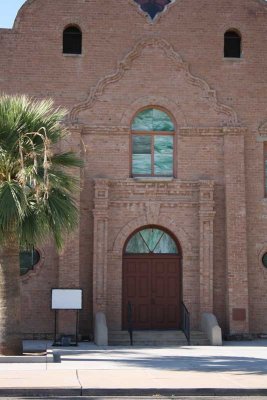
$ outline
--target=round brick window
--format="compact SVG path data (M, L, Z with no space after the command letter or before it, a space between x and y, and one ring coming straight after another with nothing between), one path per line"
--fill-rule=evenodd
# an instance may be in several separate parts
M33 248L32 250L28 250L22 251L20 253L20 275L24 275L29 271L34 269L35 265L36 265L39 263L40 259L40 254L37 250Z
M262 258L262 262L264 267L267 268L267 252L263 254Z

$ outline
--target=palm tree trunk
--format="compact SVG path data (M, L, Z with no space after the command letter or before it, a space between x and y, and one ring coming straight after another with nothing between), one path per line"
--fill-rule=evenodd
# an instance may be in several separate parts
M11 241L11 243L4 245L0 250L0 354L5 355L17 355L22 354L22 339L20 329L21 314L20 291L20 276L19 253L19 248L17 243Z

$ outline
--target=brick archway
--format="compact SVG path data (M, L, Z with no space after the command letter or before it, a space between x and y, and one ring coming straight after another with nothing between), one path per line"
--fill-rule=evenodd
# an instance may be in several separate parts
M180 245L183 250L183 254L185 253L192 254L193 250L192 245L193 240L190 235L186 232L184 228L179 225L176 221L165 215L144 215L138 218L133 219L128 223L121 229L116 237L112 247L111 252L115 255L120 255L124 247L126 241L134 231L138 230L140 227L148 225L157 225L166 230L172 233L174 237L176 237Z
M128 315L129 305L131 306L133 326L134 330L155 330L178 329L180 326L180 308L182 297L182 253L180 245L176 238L168 231L158 226L146 226L132 233L125 243L123 255L122 282L122 325L123 329L128 329ZM143 236L146 232L148 241Z

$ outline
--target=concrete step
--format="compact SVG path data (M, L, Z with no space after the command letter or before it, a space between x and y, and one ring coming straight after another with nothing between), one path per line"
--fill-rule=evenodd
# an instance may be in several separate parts
M170 331L133 331L133 342L135 346L187 346L187 341L185 336L182 331ZM130 346L130 339L128 331L109 331L109 345L116 346L116 345L123 346ZM206 337L202 332L198 331L191 331L191 345L202 345L204 346L209 345L208 339Z

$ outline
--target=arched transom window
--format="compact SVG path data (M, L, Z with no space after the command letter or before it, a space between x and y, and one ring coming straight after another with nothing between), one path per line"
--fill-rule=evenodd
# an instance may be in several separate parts
M146 228L139 231L132 236L126 245L125 254L152 254L179 254L177 246L175 242L169 234L157 228Z
M173 169L174 164L173 160L174 138L174 125L169 115L161 110L154 108L150 108L139 113L134 119L132 123L132 177L143 176L159 176L168 177L173 176Z

